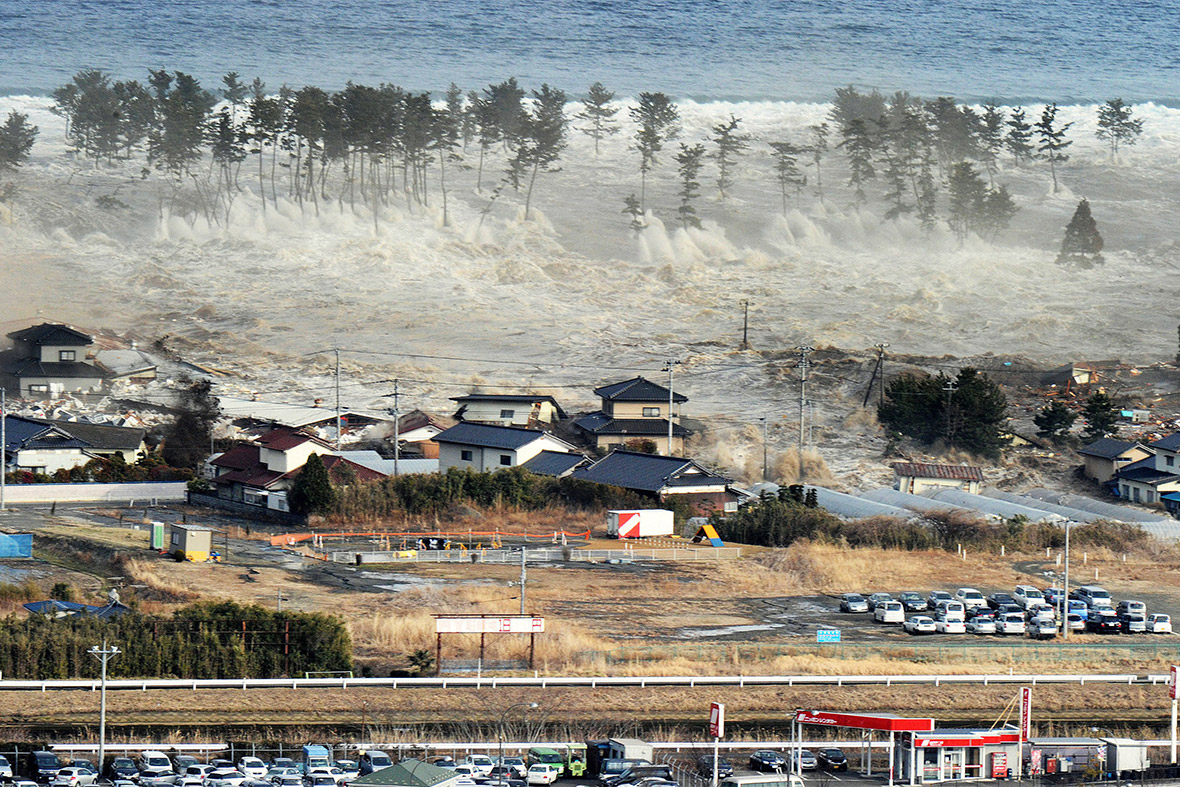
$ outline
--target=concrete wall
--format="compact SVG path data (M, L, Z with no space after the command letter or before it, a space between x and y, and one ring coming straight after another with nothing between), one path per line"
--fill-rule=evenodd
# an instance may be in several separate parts
M186 482L145 482L141 483L88 483L66 484L10 484L6 486L6 504L28 503L83 502L134 502L147 504L153 501L164 502L184 501L186 497Z

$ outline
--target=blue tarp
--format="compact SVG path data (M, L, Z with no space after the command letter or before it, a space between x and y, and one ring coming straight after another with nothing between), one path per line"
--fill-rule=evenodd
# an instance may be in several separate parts
M89 605L76 602L69 602L57 600L47 600L36 602L30 602L22 605L32 613L51 615L55 617L63 617L81 614L88 614L96 617L103 618L124 614L131 609L120 603L115 602L100 606Z
M32 534L0 534L0 558L32 558Z

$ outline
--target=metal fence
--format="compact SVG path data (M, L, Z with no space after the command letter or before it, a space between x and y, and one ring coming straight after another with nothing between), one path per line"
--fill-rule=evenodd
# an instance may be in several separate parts
M732 547L714 547L630 549L581 549L565 547L527 550L526 555L529 562L582 562L623 563L647 561L711 561L736 559L741 557L741 549ZM336 551L327 553L326 557L333 562L353 564L396 563L469 563L519 564L521 557L520 550L505 550L483 549L475 550L453 549L449 550L404 550L363 552L351 551Z

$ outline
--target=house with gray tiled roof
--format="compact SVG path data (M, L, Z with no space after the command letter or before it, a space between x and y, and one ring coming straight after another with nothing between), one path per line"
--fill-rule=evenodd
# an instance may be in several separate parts
M707 469L691 459L650 454L620 449L616 449L588 467L575 470L571 477L587 481L621 487L651 497L661 503L673 499L686 502L700 514L706 514L711 511L736 511L739 495L730 488L731 480Z
M110 375L108 370L96 363L92 337L65 324L45 323L7 334L14 344L12 348L0 353L0 382L11 395L26 398L48 399L66 393L91 393L103 390Z
M911 494L921 495L926 492L944 489L957 489L977 495L983 480L983 471L977 466L915 462L896 462L892 465L895 472L894 489Z
M576 420L573 425L599 450L632 446L641 441L648 441L655 445L657 452L666 456L683 453L685 439L693 433L681 425L679 406L689 401L687 396L674 392L641 376L597 388L593 391L601 400L601 409ZM668 441L670 418L672 423L672 440Z
M1164 495L1180 492L1180 433L1174 433L1146 445L1149 455L1115 470L1111 483L1119 497L1136 503L1153 504L1161 503ZM1109 446L1108 453L1112 453L1118 446Z
M439 471L444 472L453 467L481 472L486 472L523 465L544 451L573 454L577 453L575 446L549 433L540 430L462 422L435 436L434 440L439 446Z
M1152 450L1135 441L1126 441L1103 437L1081 448L1078 452L1083 458L1085 475L1103 484L1109 482L1121 469L1153 456Z

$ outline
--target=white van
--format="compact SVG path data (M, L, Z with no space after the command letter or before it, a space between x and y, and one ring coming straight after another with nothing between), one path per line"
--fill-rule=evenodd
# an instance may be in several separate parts
M719 782L719 787L805 787L805 783L801 777L795 774L775 773L762 773L758 774L746 774L729 776Z
M141 752L137 764L140 771L173 772L173 764L166 754L160 751L154 750L148 750Z
M1030 585L1019 585L1015 587L1013 595L1018 605L1026 609L1032 604L1045 604L1044 594L1037 588Z

